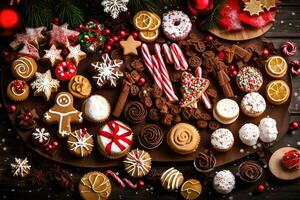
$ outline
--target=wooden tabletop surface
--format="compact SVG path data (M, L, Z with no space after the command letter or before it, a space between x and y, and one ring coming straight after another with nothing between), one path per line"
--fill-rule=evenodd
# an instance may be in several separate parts
M24 199L35 199L39 200L44 199L81 199L78 192L77 187L80 177L85 173L92 170L86 169L82 169L61 165L48 160L38 155L28 148L14 131L7 119L7 114L1 106L0 123L0 199L11 199L15 200ZM221 167L214 170L228 169L235 173L237 172L238 165L245 160L254 159L259 161L265 167L263 175L256 183L248 184L242 183L237 177L237 182L235 190L231 193L227 195L221 195L216 193L211 186L211 180L213 176L213 172L206 176L196 172L190 162L179 164L170 163L162 165L159 163L153 163L153 173L151 178L146 178L144 188L138 190L124 189L113 181L113 191L110 199L121 199L136 200L151 199L155 200L160 199L166 200L171 199L181 199L179 192L167 192L161 188L158 174L169 167L173 166L182 171L186 178L195 178L201 180L203 187L203 192L200 199L228 199L232 200L237 199L270 199L274 200L285 199L289 200L296 199L300 199L300 180L288 181L282 181L278 180L271 175L263 160L260 160L256 153L250 156ZM13 178L10 172L10 164L14 159L14 157L28 157L34 169L43 168L43 172L47 174L47 169L58 167L66 169L71 173L74 180L75 186L73 190L62 190L50 181L41 186L32 186L27 179L21 179ZM265 36L274 42L277 47L282 43L288 40L294 40L298 45L300 50L300 0L283 0L277 11L275 24ZM300 95L300 77L295 77L293 81L292 101L290 106L291 120L296 119L300 121L299 113ZM271 153L280 147L289 146L300 148L300 129L287 135L270 149ZM254 189L260 184L264 184L267 190L263 193L257 194ZM119 167L111 170L120 172L123 177L123 167ZM298 54L291 59L300 59L300 54L298 50Z

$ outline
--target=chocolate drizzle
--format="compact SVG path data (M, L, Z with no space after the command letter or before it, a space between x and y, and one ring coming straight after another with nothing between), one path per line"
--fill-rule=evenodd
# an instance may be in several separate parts
M137 101L133 101L128 103L127 104L125 108L125 116L127 120L133 123L138 123L142 122L145 118L147 114L147 110L146 109L143 105L143 104Z
M140 144L144 147L148 149L153 149L159 146L161 143L163 139L163 133L160 127L154 124L148 124L150 125L146 125L139 134L138 137Z
M194 161L194 165L197 170L201 172L208 172L212 170L215 167L216 163L216 159L212 152L213 151L207 150L203 151L205 152L200 152Z
M253 182L259 179L262 173L262 168L256 163L252 161L245 161L239 166L239 170L240 178L245 181L248 182Z

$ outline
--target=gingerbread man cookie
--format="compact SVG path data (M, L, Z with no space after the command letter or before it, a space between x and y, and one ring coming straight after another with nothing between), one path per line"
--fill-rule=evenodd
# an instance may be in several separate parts
M59 132L58 130L59 137L64 138L65 138L70 134L71 130L71 123L81 123L83 122L82 113L74 108L73 105L73 97L70 93L66 92L61 92L56 96L55 100L55 104L49 111L44 114L44 123L47 124L52 124L57 123L59 127Z

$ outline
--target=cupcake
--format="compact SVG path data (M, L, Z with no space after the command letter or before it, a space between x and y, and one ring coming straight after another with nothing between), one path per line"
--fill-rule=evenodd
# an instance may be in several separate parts
M253 92L258 91L261 87L263 83L263 77L261 73L258 69L253 67L248 66L246 67L242 67L244 68L240 69L236 77L236 81L239 88L244 92Z
M213 182L213 186L215 190L219 193L223 194L227 194L231 192L234 189L235 185L235 178L233 174L228 170L221 170L223 171L216 172L216 174L214 177Z
M174 151L180 154L188 154L193 152L197 149L200 142L200 136L196 128L193 126L189 124L185 123L178 123L169 130L167 137L167 142L170 148Z
M230 124L236 121L236 120L239 116L239 114L240 110L238 105L234 100L225 98L217 102L213 110L213 115L216 120L223 124Z
M127 154L123 162L124 163L125 171L131 176L135 178L139 178L144 176L148 174L151 168L151 157L149 153L143 150L135 149L127 153Z
M249 123L245 123L239 130L239 137L240 139L245 145L252 146L256 144L259 137L260 131L259 133L259 129L255 124Z
M107 120L110 115L111 111L111 108L109 103L106 98L100 95L93 95L91 96L83 102L82 106L82 110L84 118L91 122L98 123L102 122L106 120Z
M229 151L232 147L234 143L234 139L233 135L231 131L225 128L220 128L218 129L212 133L211 138L211 144L214 149L220 152L224 152Z
M147 149L154 149L158 147L162 142L164 137L164 135L160 127L154 124L149 124L145 126L144 126L140 132L138 136L138 140L141 146Z
M244 114L250 117L257 117L259 116L265 111L266 107L266 102L262 95L256 92L253 92L246 94L243 98L241 102L241 109Z
M103 173L96 171L92 172L90 172L86 174L82 177L78 187L81 197L85 200L97 200L101 199L102 200L106 200L108 199L110 195L112 190L112 186L108 177L103 174Z
M261 177L262 173L262 167L257 163L253 161L246 161L242 163L241 163L238 169L238 172L241 179L246 182L254 182L258 180Z
M93 135L90 135L86 129L81 129L77 130L73 131L75 132L71 132L69 136L68 135L67 146L69 150L74 156L81 157L81 158L84 157L88 156L92 152L94 145Z
M179 171L176 169L172 167L165 171L164 172L161 176L160 181L161 179L161 183L164 188L169 191L173 191L179 189L179 188L182 184L184 180L183 174Z
M37 70L37 64L33 58L27 57L24 56L19 58L12 63L11 70L13 77L26 81L28 81L34 77L35 73Z
M213 170L216 164L216 159L212 152L213 151L207 150L203 151L205 152L199 152L197 156L194 161L194 166L197 171L202 172L204 173L209 172Z
M7 95L11 100L16 101L23 101L28 98L29 94L29 87L27 83L25 81L21 80L14 80L8 85L7 90Z
M181 196L185 199L188 200L192 200L197 199L200 195L202 191L202 186L200 182L198 180L194 179L190 179L186 181L182 184L180 191Z
M266 143L270 143L276 140L277 138L278 131L276 125L276 121L273 119L269 117L266 117L261 120L259 124L259 129L260 133L259 138L260 140Z
M133 143L133 133L130 127L129 127L122 122L115 120L114 121L110 121L105 124L105 125L101 127L98 133L97 140L98 148L101 154L111 159L115 159L123 157L130 149Z

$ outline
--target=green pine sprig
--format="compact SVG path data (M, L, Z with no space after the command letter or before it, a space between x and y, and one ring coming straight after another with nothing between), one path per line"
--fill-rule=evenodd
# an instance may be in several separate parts
M201 24L201 28L207 30L212 29L218 26L217 21L220 16L219 10L220 12L220 10L223 6L225 0L216 0L214 3L215 6L211 12L206 19L203 20Z

